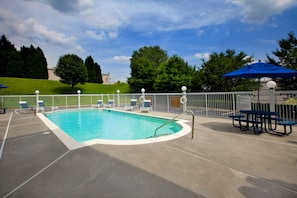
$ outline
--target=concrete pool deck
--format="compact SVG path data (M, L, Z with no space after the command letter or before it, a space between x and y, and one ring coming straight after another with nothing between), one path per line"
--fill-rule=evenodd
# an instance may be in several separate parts
M243 132L232 126L231 120L225 119L195 116L195 137L191 140L191 134L174 140L150 144L138 145L104 145L98 144L73 150L69 150L40 119L32 114L25 114L17 115L13 113L9 123L12 111L8 110L6 114L0 114L0 130L1 148L4 143L3 139L7 131L7 138L3 147L2 157L0 161L0 197L271 197L297 197L297 128L293 126L293 133L288 136L281 137L268 134L255 135L251 132ZM174 115L160 112L149 112L152 114L169 117L174 117ZM191 122L191 116L185 115L181 119L187 119Z

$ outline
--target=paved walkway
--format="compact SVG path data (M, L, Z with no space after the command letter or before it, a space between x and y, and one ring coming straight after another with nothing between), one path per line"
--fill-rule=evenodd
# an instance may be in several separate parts
M0 134L1 146L7 131L7 137L3 149L2 158L0 162L0 197L133 197L258 197L297 197L297 131L294 126L293 132L290 136L280 137L267 134L256 135L251 132L243 132L231 126L231 120L215 118L195 117L195 130L194 139L191 139L191 134L175 140L151 144L127 146L111 145L95 145L70 151L65 146L38 117L32 114L20 115L13 114L10 124L9 120L12 112L0 115ZM184 119L192 120L190 116L184 115ZM165 113L152 112L152 114L162 115ZM165 114L168 118L174 115Z

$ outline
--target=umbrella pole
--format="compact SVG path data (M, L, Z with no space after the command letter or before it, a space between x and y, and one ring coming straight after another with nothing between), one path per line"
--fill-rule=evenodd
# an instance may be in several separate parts
M260 108L260 76L258 79L258 102L257 109L259 112Z
M260 102L259 100L260 96L259 98L260 91L258 87L258 101L257 110L260 110Z

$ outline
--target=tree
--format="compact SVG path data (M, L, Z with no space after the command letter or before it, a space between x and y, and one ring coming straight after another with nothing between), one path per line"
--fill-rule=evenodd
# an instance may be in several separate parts
M141 88L145 88L147 92L153 91L154 89L153 85L154 85L156 74L156 72L161 63L162 63L168 59L167 52L163 50L158 46L149 47L145 46L138 50L133 52L130 64L131 72L131 76L132 77L128 78L128 83L130 86L131 91L135 92L140 91Z
M100 65L95 62L94 67L95 72L96 76L95 74L95 80L94 78L95 82L102 84L103 82L102 76L101 69Z
M42 50L38 47L36 48L32 45L29 47L24 47L26 46L21 47L20 53L23 61L24 62L23 73L23 77L28 78L44 79L48 79L48 73L47 66L47 62Z
M88 56L85 60L85 65L87 69L88 73L88 82L98 83L102 84L103 83L101 71L100 65L94 62L93 58L90 56Z
M277 41L280 48L275 50L276 51L272 51L273 55L277 57L278 61L273 58L267 55L268 62L277 65L281 65L287 68L295 70L297 69L297 40L292 31L288 35L287 39L281 39ZM282 89L287 90L296 90L297 86L297 77L293 78L287 79L280 79L279 81L279 85Z
M60 57L59 59L56 67L54 73L61 78L61 82L68 85L72 85L72 90L76 84L81 83L79 84L84 84L87 80L87 70L85 65L84 64L82 59L76 55L72 54L67 54L65 55Z
M201 69L197 75L201 78L201 89L205 91L231 91L248 90L252 89L256 86L255 83L250 83L250 79L237 79L227 78L222 75L224 74L240 68L248 63L252 61L252 57L248 57L242 50L239 54L236 54L234 50L227 49L225 53L223 52L219 53L214 53L210 55L210 59L207 61L203 60L203 63Z
M169 92L180 92L181 86L186 85L190 91L194 77L194 73L195 69L191 67L181 58L176 55L172 56L174 57L171 57L166 61L160 64L160 65L157 70L156 75L154 86L154 90L156 91Z
M5 35L2 35L0 42L0 76L7 77L23 77L23 74L22 69L24 64L19 53L11 42L6 39Z

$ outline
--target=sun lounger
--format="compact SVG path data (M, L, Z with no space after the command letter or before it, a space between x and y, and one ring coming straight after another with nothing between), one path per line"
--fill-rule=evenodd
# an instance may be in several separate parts
M151 111L151 100L144 100L143 105L144 106L140 107L140 111L143 112L147 112Z
M38 103L38 109L40 112L44 112L45 110L45 105L43 101L44 100L39 100Z
M104 106L103 100L97 100L97 104L92 105L92 107L99 108Z
M38 110L40 112L44 112L45 110L45 105L43 100L39 100L38 103L38 107L39 105ZM56 106L51 106L51 111L59 110L58 109L58 107Z
M108 100L108 104L104 105L104 107L110 108L114 106L114 100Z
M19 101L20 108L15 110L15 113L18 114L23 113L27 113L34 110L34 109L33 107L29 107L26 101Z
M131 99L130 101L130 105L129 106L125 106L125 110L131 110L131 111L136 109L137 107L137 99Z

